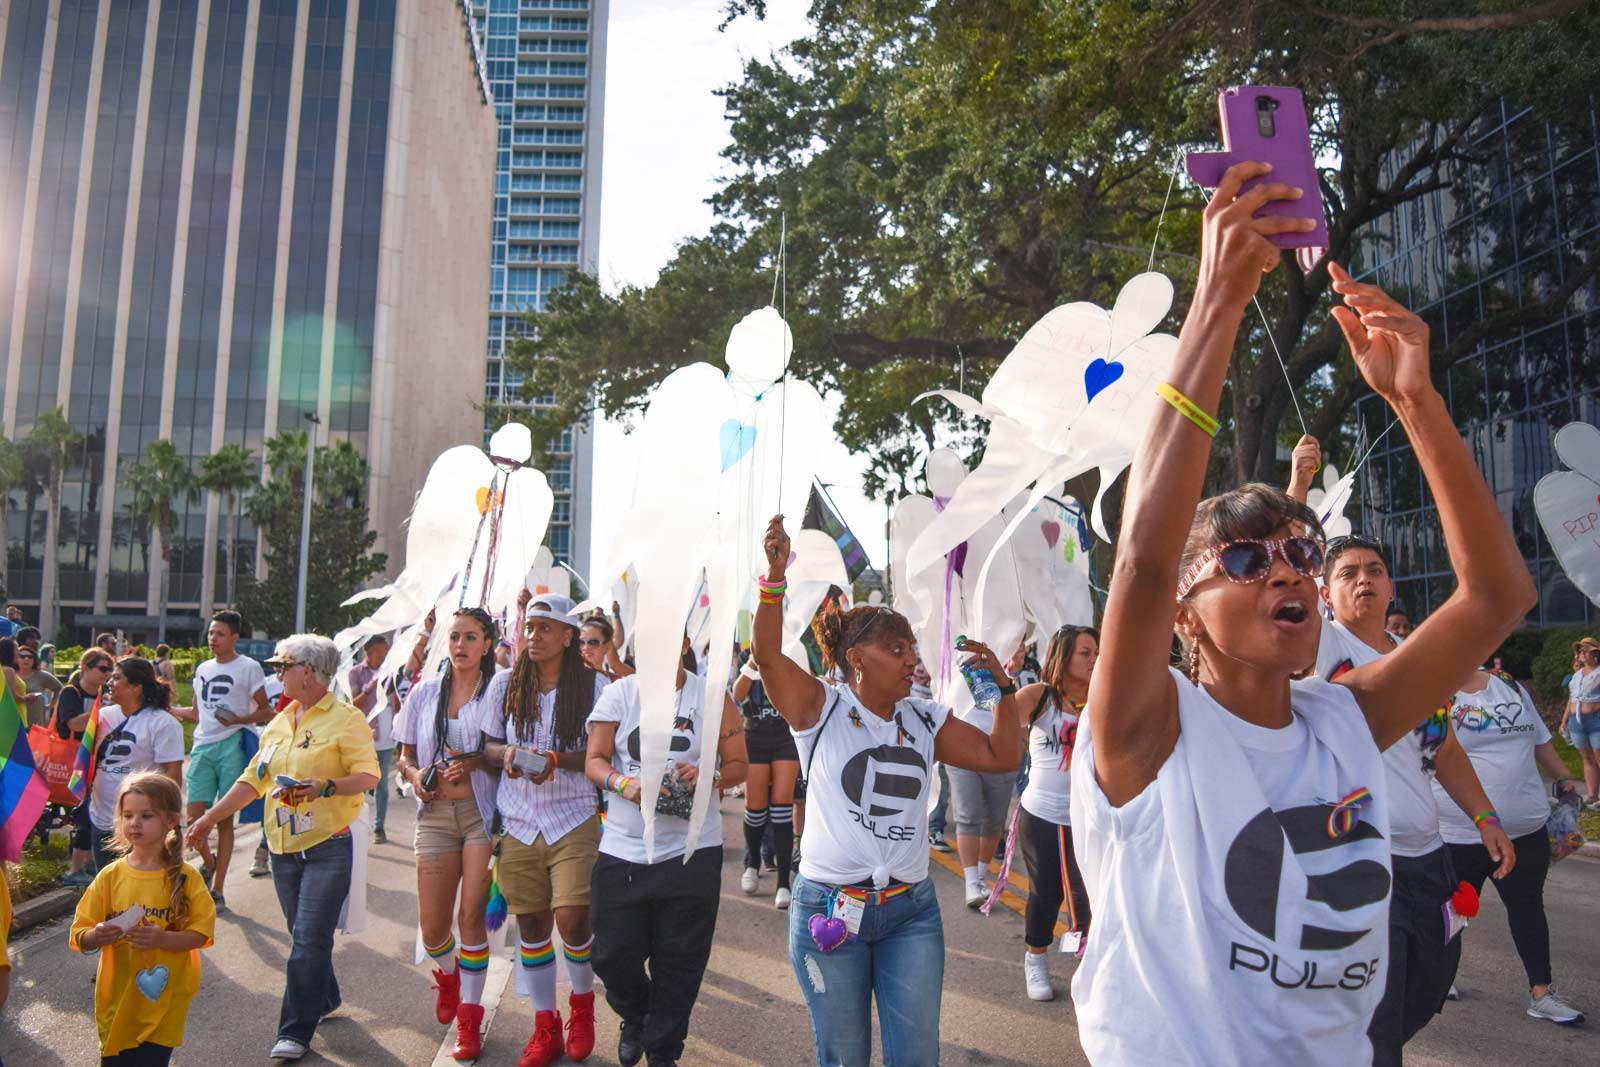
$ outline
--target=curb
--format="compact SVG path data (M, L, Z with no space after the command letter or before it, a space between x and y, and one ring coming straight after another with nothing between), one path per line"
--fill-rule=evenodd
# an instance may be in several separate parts
M74 910L81 891L73 887L59 887L18 905L13 912L13 935L17 935Z
M1575 854L1586 858L1600 860L1600 843L1587 842L1577 849Z

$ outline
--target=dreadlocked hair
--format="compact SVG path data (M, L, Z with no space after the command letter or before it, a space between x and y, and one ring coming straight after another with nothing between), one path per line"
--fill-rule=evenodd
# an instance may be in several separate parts
M1069 624L1061 627L1051 638L1048 644L1045 660L1041 668L1040 677L1056 707L1066 708L1066 684L1068 673L1067 668L1081 638L1088 635L1098 641L1099 633L1096 628ZM1043 708L1042 702L1030 715L1030 725L1036 721Z
M183 812L182 796L176 783L160 772L147 771L131 775L118 793L117 809L118 815L112 841L113 850L125 856L131 851L131 844L124 835L120 815L123 798L131 793L145 797L157 813L172 819L172 825L164 839L161 858L169 886L169 907L167 925L168 929L185 929L189 916L188 899L182 839L179 828Z
M813 619L812 628L826 671L845 664L845 654L849 648L866 643L880 643L896 638L914 643L914 637L909 623L904 616L883 605L865 605L847 611L823 610Z
M484 652L480 660L479 677L471 699L477 699L486 689L496 670L495 651L499 631L495 621L484 608L459 608L451 618L469 618L480 626L484 635ZM441 678L436 707L435 728L436 752L443 752L450 701L453 689L453 665L447 656Z
M553 741L557 749L565 751L577 748L583 743L587 719L593 707L596 672L583 660L578 644L574 641L565 646L562 652L554 705ZM538 665L526 649L516 660L507 689L506 703L518 740L530 740L540 716Z

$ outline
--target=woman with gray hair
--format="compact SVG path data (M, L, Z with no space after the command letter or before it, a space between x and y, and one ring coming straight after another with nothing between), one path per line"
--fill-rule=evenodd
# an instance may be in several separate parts
M361 711L337 699L329 687L340 662L336 645L326 637L301 633L282 640L268 663L281 679L290 703L264 728L258 752L231 790L188 828L190 845L203 841L217 820L233 815L259 796L268 797L262 831L272 855L272 876L292 940L276 1041L269 1055L277 1060L297 1060L305 1055L318 1022L342 1003L332 964L333 934L351 882L353 845L350 827L359 815L365 793L379 784L379 767L370 730Z

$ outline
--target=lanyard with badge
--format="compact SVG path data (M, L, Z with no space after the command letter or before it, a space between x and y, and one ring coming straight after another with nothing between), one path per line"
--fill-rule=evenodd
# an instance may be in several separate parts
M292 797L295 789L303 783L287 774L275 775L275 793L279 803L275 810L275 825L280 828L288 825L290 835L300 835L310 832L314 825L314 813L309 810L302 812L296 802L285 798ZM281 746L282 741L274 741L260 749L256 765L257 780L264 780L269 772L272 760ZM309 747L310 734L308 730L306 744L301 747Z

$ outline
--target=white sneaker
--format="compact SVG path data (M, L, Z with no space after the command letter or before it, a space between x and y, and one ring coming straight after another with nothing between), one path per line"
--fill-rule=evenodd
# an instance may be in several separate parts
M308 1047L295 1039L283 1038L275 1042L268 1056L276 1060L287 1061L298 1060L304 1057L308 1051Z
M1452 1001L1459 1001L1461 998L1456 985L1452 983L1447 993L1447 1000Z
M791 902L791 891L787 888L779 888L776 893L774 900L775 905L778 910L788 910Z
M986 879L981 877L967 881L965 900L967 906L972 909L977 909L987 900L990 894L990 887Z
M743 872L740 882L742 891L748 895L753 895L758 891L759 879L759 869L751 867L746 867Z
M1544 996L1534 999L1531 995L1526 1014L1531 1017L1545 1020L1564 1025L1573 1025L1584 1022L1585 1015L1571 1006L1551 987Z
M1024 968L1027 996L1034 1001L1053 1001L1054 994L1048 967L1048 953L1039 953L1025 952Z

